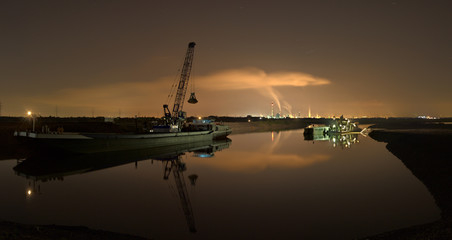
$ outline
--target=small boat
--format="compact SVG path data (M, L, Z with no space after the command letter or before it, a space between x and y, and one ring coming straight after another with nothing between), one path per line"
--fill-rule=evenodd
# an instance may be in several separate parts
M323 124L315 124L317 125L312 124L305 128L303 133L306 140L325 140L329 139L329 135L340 134L355 133L359 133L363 130L358 127L358 122L352 122L348 119L341 116L339 119L333 118L329 125Z
M305 140L324 140L328 139L327 132L329 131L330 127L323 124L315 124L317 125L312 124L305 128L303 133Z

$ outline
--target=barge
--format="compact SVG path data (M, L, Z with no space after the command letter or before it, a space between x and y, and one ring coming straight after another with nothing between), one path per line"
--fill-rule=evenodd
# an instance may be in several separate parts
M36 151L59 151L85 154L89 153L133 150L184 144L189 142L208 141L219 139L224 139L233 131L227 126L204 120L204 124L195 123L187 125L190 127L176 132L152 132L139 134L133 133L70 133L72 132L52 133L22 132L15 132L15 136L20 137Z

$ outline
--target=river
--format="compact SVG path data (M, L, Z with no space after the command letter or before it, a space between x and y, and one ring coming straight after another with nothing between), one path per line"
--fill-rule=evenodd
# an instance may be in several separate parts
M230 141L216 142L203 147L198 146L182 154L180 149L171 154L155 156L149 155L152 159L130 155L120 156L116 154L72 159L53 159L42 162L35 160L43 169L39 172L33 172L36 168L21 168L28 160L0 160L0 219L27 224L86 226L90 228L124 233L156 239L355 239L393 230L434 221L440 218L440 212L428 190L410 171L405 165L385 148L385 144L361 135L343 140L305 141L302 130L285 131L230 135ZM76 161L92 162L102 158L96 166L73 164ZM117 164L104 164L112 158Z

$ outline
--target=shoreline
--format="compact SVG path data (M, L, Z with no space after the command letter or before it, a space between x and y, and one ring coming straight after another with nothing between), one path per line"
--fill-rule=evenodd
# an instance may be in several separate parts
M387 143L386 148L389 152L397 157L412 173L417 178L426 186L441 211L441 218L433 222L413 226L394 230L363 238L361 240L373 240L386 239L390 240L407 239L415 240L434 239L452 239L452 163L450 160L449 151L452 140L452 129L450 125L429 127L425 126L418 128L379 128L372 131L369 136L376 141Z

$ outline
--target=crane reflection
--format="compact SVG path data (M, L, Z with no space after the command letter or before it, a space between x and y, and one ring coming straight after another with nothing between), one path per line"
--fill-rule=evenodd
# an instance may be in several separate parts
M27 179L27 183L25 191L26 198L30 199L42 194L41 189L41 185L51 181L63 181L65 177L101 170L132 163L137 167L139 161L154 160L160 161L164 165L163 176L163 180L169 180L171 175L174 180L184 215L190 232L196 233L195 220L192 207L185 180L184 173L187 169L186 163L182 161L182 156L192 152L192 156L201 158L212 157L216 151L220 151L229 148L231 143L230 139L219 140L199 142L194 142L181 145L142 150L81 155L34 155L24 160L18 161L16 166L13 169L17 175ZM195 185L198 177L196 174L191 174L188 178L191 185Z

